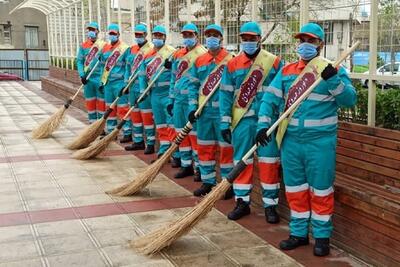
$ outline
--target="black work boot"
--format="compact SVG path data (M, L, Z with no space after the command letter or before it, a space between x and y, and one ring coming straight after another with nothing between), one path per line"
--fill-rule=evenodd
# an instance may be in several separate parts
M106 136L106 131L105 133L104 129L100 135L102 137Z
M275 224L279 223L280 219L280 217L276 210L276 206L270 206L265 208L265 213L266 221L271 224Z
M154 145L147 145L146 150L145 148L144 154L153 154L155 152Z
M172 157L171 166L173 168L177 168L181 167L181 162L180 158L178 158Z
M233 187L231 186L226 192L223 198L225 200L231 199L234 195Z
M201 197L199 196L204 196L210 192L211 192L211 191L214 186L213 184L203 183L200 188L197 189L193 192L194 196Z
M189 167L181 167L180 171L177 173L176 173L174 177L178 179L188 177L186 176L190 176L194 174L194 171L192 166L187 166Z
M314 249L313 251L315 256L325 256L329 255L330 251L329 240L329 238L315 238L315 242Z
M281 241L279 245L281 250L291 250L296 248L300 246L308 245L309 244L309 240L308 237L298 237L290 235L289 238L289 239Z
M145 145L143 141L142 142L136 143L134 143L125 147L125 150L128 151L144 150L145 149Z
M249 204L244 201L243 200L242 198L238 198L236 204L236 206L233 211L230 212L227 217L231 220L237 220L245 216L250 214L250 209Z
M194 176L194 182L201 182L202 180L201 181L201 176L200 169L198 168L196 168Z
M132 141L132 136L130 135L124 135L122 139L121 138L120 143L127 143Z

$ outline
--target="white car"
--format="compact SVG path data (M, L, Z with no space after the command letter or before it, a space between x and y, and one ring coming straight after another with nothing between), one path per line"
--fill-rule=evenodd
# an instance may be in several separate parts
M396 76L400 76L400 62L395 62L394 65L392 63L388 63L382 66L377 69L377 74L379 75L392 76L390 75ZM379 81L378 79L377 83L378 85L382 85L385 87L400 87L400 82L396 81ZM361 80L363 86L367 88L368 86L368 79L364 80ZM362 74L369 74L369 71L367 71Z

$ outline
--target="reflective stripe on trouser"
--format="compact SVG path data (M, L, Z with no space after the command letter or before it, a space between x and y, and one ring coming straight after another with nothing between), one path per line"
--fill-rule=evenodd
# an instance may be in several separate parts
M257 149L257 153L259 160L259 176L262 187L262 191L264 207L266 207L278 204L279 186L279 152L273 135L271 142L265 147L260 147ZM241 120L232 133L232 141L234 149L234 163L236 164L254 144L255 140L257 125L257 119L254 117L245 118ZM247 166L243 172L235 179L233 186L236 199L241 198L246 202L250 202L250 193L253 186L253 156L247 160Z
M259 146L257 150L258 162L259 177L261 185L262 191L262 198L264 207L273 206L278 205L279 196L280 180L280 159L279 150L276 143L275 138L275 133L271 138L271 142L269 142L267 146Z
M133 139L134 143L138 143L143 141L143 123L139 108L140 107L136 107L130 115L133 131ZM129 98L130 104L132 107L135 101L139 96L141 94L137 91L133 90L133 86L129 93Z
M92 123L96 121L101 115L97 112L101 111L97 109L98 96L97 92L99 85L99 83L95 81L90 80L89 79L87 83L84 87L84 95L86 108L88 113L88 117L89 123ZM103 104L104 102L104 96L103 98Z
M113 110L107 120L107 132L109 133L114 130L117 124L117 117L120 119L125 116L129 108L127 95L123 95L117 102L117 107ZM119 92L123 86L123 83L113 82L114 83L109 83L105 85L104 89L105 93L105 97L107 108L111 105L114 100L118 97ZM123 129L123 135L131 135L131 124L130 120L127 120L124 125L122 131Z
M170 147L174 132L175 131L168 126L168 116L166 108L169 102L168 95L162 96L153 92L151 94L151 104L153 112L154 120L156 125L156 129L158 137L160 144L158 152L158 155L165 153L169 147Z
M185 126L187 122L188 106L187 104L177 103L175 103L173 109L173 121L174 127L177 132L181 131L184 126ZM193 157L192 156L192 148L191 144L190 137L186 137L182 142L179 147L179 152L181 160L181 166L183 167L187 167L191 165Z
M286 135L282 145L281 154L286 195L291 212L290 230L291 235L303 237L307 237L310 218L314 238L330 238L333 229L331 217L333 213L334 202L333 187L335 172L336 148L336 135L324 136L316 138L312 140L305 140L297 139L289 135Z
M147 96L143 101L139 103L140 114L141 118L142 118L144 131L147 145L154 145L155 143L155 129L154 124L153 113L151 107L151 100L150 96Z
M233 147L222 139L219 126L220 120L218 116L209 117L205 112L199 118L197 122L198 125L197 130L197 146L199 162L199 166L201 174L201 178L203 183L216 185L216 158L217 148L219 144L219 159L221 176L224 177L229 173L233 166Z

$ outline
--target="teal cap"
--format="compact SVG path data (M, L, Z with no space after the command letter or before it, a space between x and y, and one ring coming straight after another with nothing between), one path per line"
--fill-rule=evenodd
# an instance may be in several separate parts
M315 23L307 23L302 26L299 33L298 33L293 37L298 38L299 38L303 35L306 35L311 37L321 39L319 40L324 40L324 32L321 26Z
M260 37L262 33L259 24L253 21L251 21L243 24L240 29L240 35L244 34L255 35L260 35Z
M147 26L143 24L137 24L134 28L134 32L137 33L147 33Z
M119 26L116 24L109 24L107 30L110 32L114 32L119 33Z
M199 34L199 33L198 29L196 25L192 23L186 23L188 24L184 25L181 31L181 33L184 32L193 32Z
M161 26L162 25L158 25L153 28L152 33L161 33L165 35L166 35L166 31L165 27Z
M86 28L93 28L99 30L99 26L97 22L91 22L89 23L88 23Z
M205 33L210 30L214 30L218 32L222 35L223 35L223 30L221 26L216 24L212 24L208 25L205 29Z

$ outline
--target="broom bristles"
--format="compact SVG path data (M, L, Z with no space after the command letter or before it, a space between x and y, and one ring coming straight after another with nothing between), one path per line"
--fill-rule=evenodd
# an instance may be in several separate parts
M160 171L163 166L167 163L169 159L178 147L174 142L167 151L160 158L150 165L140 174L132 181L124 185L112 190L105 192L108 194L119 196L128 196L133 195L139 192L143 189L154 180Z
M63 106L60 108L46 120L36 128L32 130L32 138L37 139L41 139L46 138L59 128L59 127L64 120L65 115L67 108Z
M198 204L183 216L163 227L162 227L131 242L131 246L135 248L140 254L151 255L160 251L164 248L172 244L176 240L187 233L202 219L210 212L217 201L220 200L231 186L231 184L225 179L220 183Z
M97 156L105 150L114 139L118 136L120 129L116 128L111 132L111 133L107 135L102 139L97 142L94 143L87 147L88 148L81 149L73 153L72 157L76 159L85 160L93 158Z
M106 123L106 119L102 118L86 127L67 147L67 148L72 150L85 148L91 143L104 131L104 127Z

